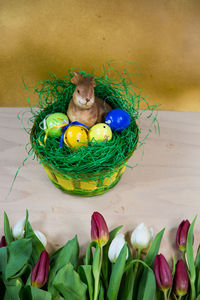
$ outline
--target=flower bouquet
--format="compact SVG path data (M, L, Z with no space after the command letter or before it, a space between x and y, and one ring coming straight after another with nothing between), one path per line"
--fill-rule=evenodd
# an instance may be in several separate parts
M196 217L190 225L188 220L182 222L177 229L176 243L182 254L182 258L175 263L174 258L171 269L163 254L158 254L164 232L164 228L153 238L153 231L142 223L132 232L129 245L125 240L125 236L121 231L122 225L109 232L105 219L100 213L94 212L91 219L91 240L84 257L79 257L79 244L76 236L62 247L49 255L45 249L46 245L45 235L38 231L34 231L29 221L28 211L25 218L21 220L12 228L5 212L4 217L4 235L1 239L0 246L0 279L1 299L6 300L16 299L29 300L103 300L158 300L175 299L200 300L200 247L194 260L193 251L193 230Z

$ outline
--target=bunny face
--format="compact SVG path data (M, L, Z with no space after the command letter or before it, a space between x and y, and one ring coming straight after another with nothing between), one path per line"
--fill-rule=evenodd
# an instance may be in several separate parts
M74 104L80 108L84 109L88 109L92 107L94 103L95 99L94 93L94 89L90 82L83 82L78 84L74 92L73 97Z
M94 90L95 83L94 81L94 77L82 77L80 73L76 72L74 72L74 76L72 77L71 82L76 85L76 88L73 95L73 101L75 105L76 106L80 108L85 110L89 109L93 106L95 101Z

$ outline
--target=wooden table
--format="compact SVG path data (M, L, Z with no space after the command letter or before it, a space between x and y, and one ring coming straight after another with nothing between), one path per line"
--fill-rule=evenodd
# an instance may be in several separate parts
M156 233L165 226L166 230L160 250L169 257L173 252L177 225L186 217L191 221L200 208L200 113L159 111L160 136L152 133L144 148L144 157L139 149L130 160L128 164L133 165L138 162L138 166L133 169L127 169L118 185L112 190L103 195L90 198L84 198L66 194L56 188L49 180L41 165L35 160L29 158L19 172L10 195L6 198L17 169L26 157L25 146L29 141L29 137L23 129L21 124L17 119L17 113L21 108L0 108L0 162L1 166L0 170L1 210L0 215L1 225L1 234L3 230L3 209L7 212L12 225L25 215L25 209L29 209L30 220L34 229L38 229L46 234L49 242L48 247L50 251L63 244L77 233L80 244L83 250L90 239L90 217L94 211L99 211L104 215L110 229L120 224L124 225L123 232L131 231L135 226L141 222L153 227ZM200 242L198 238L200 231L200 222L198 218L195 228L196 235L195 242ZM143 123L144 129L149 125Z

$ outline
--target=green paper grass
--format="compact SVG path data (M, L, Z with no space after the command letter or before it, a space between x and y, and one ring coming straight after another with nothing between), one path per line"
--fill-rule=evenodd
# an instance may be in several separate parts
M60 149L60 138L48 137L44 147L43 144L45 133L39 126L40 122L49 114L57 112L61 112L66 114L68 105L72 97L75 87L71 82L73 74L70 70L64 79L59 79L54 75L50 75L48 80L40 83L40 87L36 87L35 92L39 97L38 109L31 108L32 117L28 120L33 123L33 127L31 131L31 140L32 148L41 162L62 174L68 174L70 177L87 181L89 178L93 180L98 180L108 176L108 171L111 176L118 165L126 164L128 158L131 156L137 145L141 146L149 134L151 127L143 139L138 142L138 138L141 131L137 124L138 118L139 120L147 109L148 111L147 118L152 118L152 124L157 125L157 117L151 113L156 107L156 105L150 107L145 99L141 95L137 95L134 90L133 84L126 72L120 76L120 80L111 79L104 71L103 76L97 76L81 71L82 76L95 76L96 87L95 88L95 96L103 99L114 108L120 108L125 110L131 115L131 122L128 128L121 132L113 132L112 141L93 144L89 142L86 147L80 147L78 150L74 151L65 145ZM141 101L146 103L146 108L143 112L139 111Z

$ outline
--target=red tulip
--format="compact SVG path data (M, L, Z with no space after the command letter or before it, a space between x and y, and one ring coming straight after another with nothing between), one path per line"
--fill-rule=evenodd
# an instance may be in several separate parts
M6 239L5 241L5 236L2 236L0 243L0 248L5 247L7 246Z
M174 279L174 290L176 295L179 296L183 296L187 294L188 288L188 277L184 262L181 258L177 263L176 265L176 269Z
M168 289L172 287L172 276L170 268L165 258L162 254L156 256L154 264L154 271L157 284L158 288L162 290L163 291Z
M103 246L108 242L109 238L109 233L107 225L104 218L100 213L96 212L94 212L91 219L91 238L92 240L97 242L100 246Z
M190 222L187 220L183 220L179 226L177 231L176 238L176 244L179 249L183 252L185 252L186 248L187 236L190 225Z
M49 256L46 250L44 250L41 254L39 259L33 269L31 275L31 282L32 286L39 288L41 288L47 282L49 269Z

